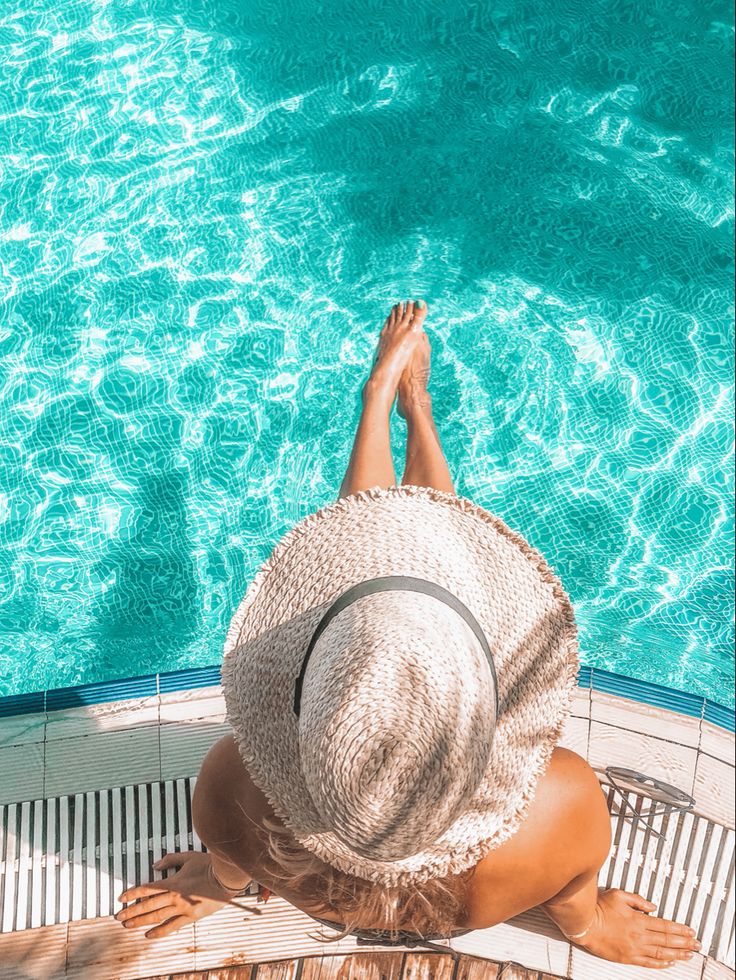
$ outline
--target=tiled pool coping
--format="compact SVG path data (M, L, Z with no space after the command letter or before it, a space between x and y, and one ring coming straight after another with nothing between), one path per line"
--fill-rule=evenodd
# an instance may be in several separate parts
M221 683L220 665L198 668L192 668L17 695L13 695L0 698L0 717L6 717L147 696L199 687L215 686ZM703 697L601 669L582 666L578 674L578 687L614 694L656 707L705 720L731 732L735 731L736 714L733 709Z

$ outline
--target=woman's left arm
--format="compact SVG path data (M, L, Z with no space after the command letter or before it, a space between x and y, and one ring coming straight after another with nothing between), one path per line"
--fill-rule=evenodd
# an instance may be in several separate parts
M253 879L251 875L212 849L208 849L211 859L211 872L216 883L228 894L237 894L250 884Z

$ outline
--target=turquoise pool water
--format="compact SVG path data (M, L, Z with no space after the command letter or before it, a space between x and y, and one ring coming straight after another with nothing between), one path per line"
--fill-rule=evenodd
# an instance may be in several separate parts
M358 396L386 311L401 296L428 300L435 413L458 491L496 512L546 554L574 600L584 662L733 704L733 162L733 9L725 2L490 2L158 0L6 0L0 12L0 537L0 695L219 662L228 620L258 565L292 523L337 496L357 420ZM402 474L403 422L394 418L397 477Z

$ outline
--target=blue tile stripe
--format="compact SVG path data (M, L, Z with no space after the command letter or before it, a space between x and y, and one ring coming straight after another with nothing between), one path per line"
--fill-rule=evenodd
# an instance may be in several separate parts
M47 691L9 696L0 698L0 718L118 700L130 699L195 688L219 685L221 680L219 665L114 680ZM657 707L706 720L731 732L736 730L736 715L733 709L700 696L600 669L581 666L577 675L578 687L614 694Z
M157 674L151 674L133 678L117 679L109 681L45 691L45 710L49 711L96 703L157 695Z
M706 699L705 704L704 716L705 720L728 730L734 733L734 711L716 702Z
M610 672L599 668L592 668L592 689L617 695L665 709L699 718L703 716L705 700L704 696L699 696Z
M217 685L221 683L220 665L201 668L196 668L159 674L159 687L160 693L164 693L191 688Z
M0 717L41 712L45 710L45 692L36 692L4 697L0 699Z

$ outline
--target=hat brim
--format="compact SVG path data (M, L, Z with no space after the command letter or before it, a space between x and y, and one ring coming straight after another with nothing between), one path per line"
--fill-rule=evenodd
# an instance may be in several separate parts
M569 597L542 555L501 520L466 498L424 487L403 485L383 489L377 487L337 500L303 519L282 538L255 576L234 615L226 637L221 675L227 718L247 771L296 840L317 857L346 873L392 886L463 872L514 834L527 814L540 776L545 772L569 714L579 664L577 630ZM499 714L487 773L466 810L433 846L400 861L375 861L357 855L325 827L311 800L299 763L298 720L293 710L294 684L309 640L324 611L337 596L359 582L374 577L403 574L426 578L451 591L470 609L482 627L492 650L497 677Z

